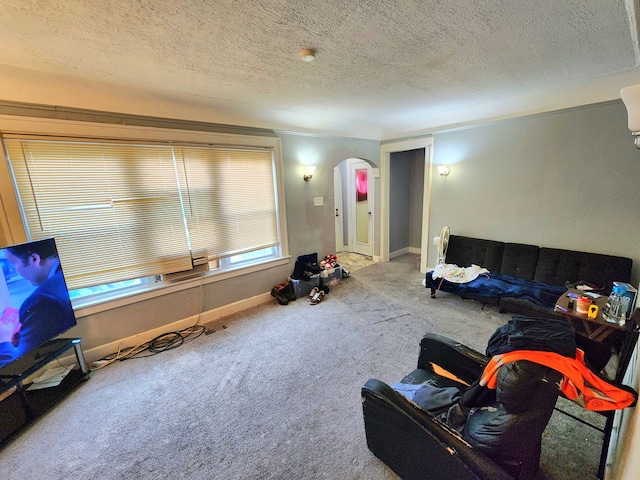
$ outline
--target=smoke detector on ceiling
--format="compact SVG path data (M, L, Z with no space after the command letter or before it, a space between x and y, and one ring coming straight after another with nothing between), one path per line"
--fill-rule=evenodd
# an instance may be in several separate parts
M315 58L315 50L311 49L304 49L300 51L300 56L303 61L308 62L312 62Z

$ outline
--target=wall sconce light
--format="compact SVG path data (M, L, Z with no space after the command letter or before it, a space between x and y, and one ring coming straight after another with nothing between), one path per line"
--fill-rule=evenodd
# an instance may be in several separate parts
M438 166L438 172L442 179L443 177L443 179L450 174L450 168L447 166Z
M634 137L635 146L640 149L640 84L635 85L623 88L620 92L622 100L626 107L628 115L628 127Z
M305 170L305 172L303 176L304 181L308 181L312 178L314 173L315 173L316 167L317 166L307 166Z

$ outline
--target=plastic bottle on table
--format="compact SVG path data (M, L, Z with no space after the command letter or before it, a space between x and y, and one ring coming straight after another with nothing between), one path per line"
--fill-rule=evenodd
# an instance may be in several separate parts
M621 285L614 285L612 291L604 308L603 316L604 316L606 320L618 323L622 325L625 323L625 318L629 300L624 294L626 293L626 288Z

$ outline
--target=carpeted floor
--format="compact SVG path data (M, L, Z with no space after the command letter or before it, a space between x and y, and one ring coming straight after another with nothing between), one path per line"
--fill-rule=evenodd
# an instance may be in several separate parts
M365 380L374 377L392 384L415 367L420 337L428 330L455 338L482 352L491 333L510 318L493 308L445 294L431 300L416 267L416 255L405 255L390 262L357 268L318 305L312 306L302 298L283 307L273 302L227 317L207 326L209 333L156 356L119 362L92 373L92 378L0 450L0 468L3 478L45 480L80 478L103 479L352 479L391 480L398 477L366 449L359 392ZM542 467L545 480L595 479L602 434L563 415L555 413L544 436Z

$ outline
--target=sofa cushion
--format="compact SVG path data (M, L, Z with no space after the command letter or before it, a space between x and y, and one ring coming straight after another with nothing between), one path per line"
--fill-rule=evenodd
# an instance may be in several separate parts
M503 242L452 235L450 235L446 256L446 263L466 267L474 264L486 268L492 273L499 273L502 261L504 246Z
M540 248L534 245L514 243L505 243L501 265L499 273L518 277L533 281L536 270Z
M631 273L632 260L628 258L568 250L547 248L544 247L540 249L534 280L553 285L563 285L580 281L587 281L594 284L608 292L612 289L613 281L629 282Z

